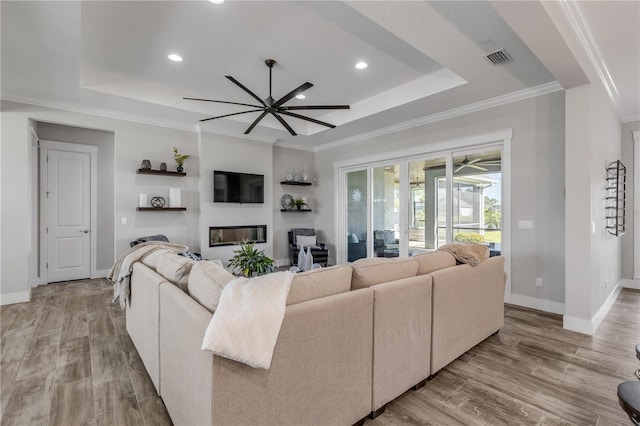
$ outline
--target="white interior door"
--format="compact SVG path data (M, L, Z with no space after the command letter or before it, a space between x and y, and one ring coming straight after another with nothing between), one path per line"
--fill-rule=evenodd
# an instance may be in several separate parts
M90 237L91 209L91 154L80 152L71 152L48 149L46 198L47 208L47 282L53 282L89 278L91 271L91 241Z

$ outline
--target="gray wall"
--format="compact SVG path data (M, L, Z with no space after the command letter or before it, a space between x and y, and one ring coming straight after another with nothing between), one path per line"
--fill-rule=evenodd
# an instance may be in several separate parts
M632 132L640 130L640 121L635 121L622 124L622 149L621 160L627 168L627 188L626 192L627 206L626 214L627 222L627 228L625 234L621 237L622 241L622 278L627 279L632 279L634 275L634 256L640 256L634 253L634 243L633 239L636 224L634 220L634 193L635 189L634 182L634 178L636 171L634 169L634 144Z
M97 251L96 258L97 262L96 269L101 270L110 269L114 262L114 136L113 132L109 132L42 122L38 122L35 127L38 137L43 140L89 145L98 147L97 160L97 188L98 192L97 203Z
M293 228L314 228L317 211L317 204L315 195L317 186L313 179L316 174L314 168L314 153L312 152L274 146L273 153L273 258L281 264L288 264L289 258L287 232ZM295 197L307 197L308 206L313 212L300 213L294 212L281 212L281 199L284 194L289 194ZM281 185L280 182L285 181L287 169L297 169L301 171L304 166L307 170L313 186L303 186ZM318 240L323 241L323 236L319 236Z
M513 128L512 150L512 196L511 200L512 238L512 293L560 303L564 303L564 167L565 163L564 146L565 102L564 91L551 94L442 121L316 153L316 170L323 187L317 190L319 211L316 217L316 228L323 230L329 243L334 244L334 215L333 164L339 161L462 137L509 128ZM534 230L521 230L516 227L519 220L534 220ZM535 286L535 277L542 277L545 284L541 289Z

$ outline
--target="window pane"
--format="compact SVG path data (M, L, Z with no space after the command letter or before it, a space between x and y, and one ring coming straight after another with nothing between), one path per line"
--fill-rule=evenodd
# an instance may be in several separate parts
M373 182L373 217L374 257L399 257L399 165L391 165L389 166L377 167L372 170Z
M367 257L366 247L367 241L367 170L354 171L347 174L347 229L348 233L347 240L347 260L351 262L361 258Z
M414 255L433 250L445 243L446 229L446 203L445 168L446 162L444 158L428 160L422 160L409 163L410 204L409 209L409 255Z
M453 230L454 242L474 241L490 246L492 255L500 254L501 246L501 153L499 149L485 152L469 154L462 154L454 156L453 209Z

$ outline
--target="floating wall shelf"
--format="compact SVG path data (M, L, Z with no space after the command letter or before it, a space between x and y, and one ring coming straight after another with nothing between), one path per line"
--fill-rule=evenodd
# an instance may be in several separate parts
M283 181L279 182L283 185L300 186L310 186L313 184L310 182L306 182L288 181Z
M138 169L136 173L140 174L161 175L179 177L183 177L186 176L186 172L181 172L167 171L148 169Z
M312 212L312 210L310 209L282 209L279 211L284 212Z
M186 207L165 207L161 208L147 207L137 207L137 211L186 211Z

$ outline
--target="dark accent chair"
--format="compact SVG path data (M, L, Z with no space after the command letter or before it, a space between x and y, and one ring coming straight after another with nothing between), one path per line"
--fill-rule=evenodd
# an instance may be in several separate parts
M316 235L315 230L310 228L294 228L288 232L289 252L291 266L297 265L299 250L297 246L297 236L312 236ZM324 243L317 242L316 244L317 248L312 248L311 253L313 257L313 262L325 267L327 266L328 256L328 251Z
M374 249L375 257L398 257L399 253L399 241L395 238L395 234L393 230L374 230Z

